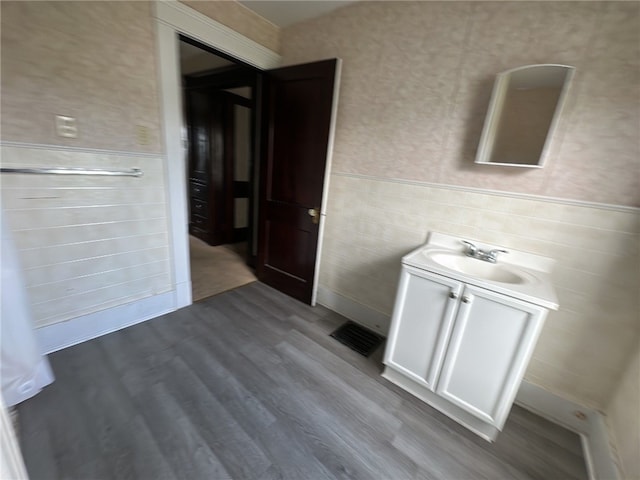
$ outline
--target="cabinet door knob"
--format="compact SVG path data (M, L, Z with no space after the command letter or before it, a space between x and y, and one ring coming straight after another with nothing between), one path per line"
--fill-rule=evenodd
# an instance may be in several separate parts
M458 298L458 294L452 291L449 293L449 297L452 299L456 299Z
M471 298L470 297L465 295L465 296L462 297L462 302L465 303L469 303L471 302Z

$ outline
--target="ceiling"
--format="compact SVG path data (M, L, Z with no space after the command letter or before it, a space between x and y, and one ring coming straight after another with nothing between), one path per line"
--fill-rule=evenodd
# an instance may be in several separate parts
M321 0L323 1L311 0L278 1L264 0L239 0L240 3L279 27L286 27L295 23L326 14L336 9L356 2L355 0L347 1Z

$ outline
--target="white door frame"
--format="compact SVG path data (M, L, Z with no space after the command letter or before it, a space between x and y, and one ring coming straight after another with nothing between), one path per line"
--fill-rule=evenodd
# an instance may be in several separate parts
M165 150L164 154L167 202L169 224L168 228L173 280L175 287L175 308L182 308L192 303L188 239L187 192L186 162L183 153L181 136L182 126L182 105L178 42L178 34L182 34L261 69L271 69L280 66L281 57L276 53L221 24L176 1L156 1L153 13L156 20L156 31L160 93Z

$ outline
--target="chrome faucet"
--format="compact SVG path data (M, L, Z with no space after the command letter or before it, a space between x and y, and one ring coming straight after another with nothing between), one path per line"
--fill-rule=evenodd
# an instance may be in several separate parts
M466 245L467 247L465 254L467 256L491 263L497 263L497 257L499 253L508 253L508 251L501 249L494 249L487 251L482 250L472 243L467 241L462 240L462 243Z
M467 257L468 256L475 258L477 258L478 249L473 243L463 240L462 239L462 243L466 245L467 249L465 253Z
M493 249L488 252L484 252L484 256L482 259L490 263L496 263L497 261L497 257L498 253L508 253L508 251L503 249Z

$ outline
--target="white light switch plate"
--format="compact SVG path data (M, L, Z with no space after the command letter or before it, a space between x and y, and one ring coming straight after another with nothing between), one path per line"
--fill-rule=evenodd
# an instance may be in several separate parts
M55 118L56 132L58 136L69 138L77 138L78 132L76 123L76 119L72 117L60 115L56 115Z
M137 141L138 145L149 145L150 141L150 132L148 127L141 125L136 125L136 133Z

